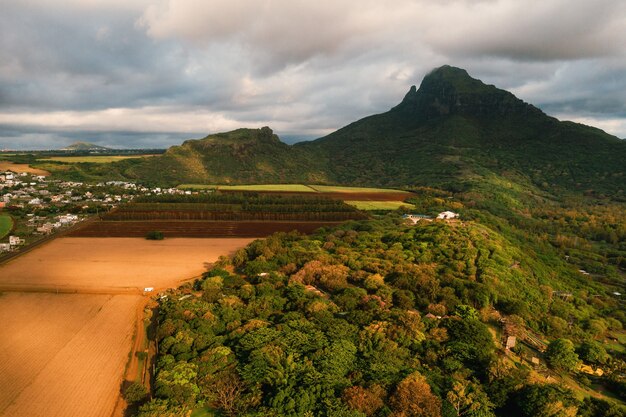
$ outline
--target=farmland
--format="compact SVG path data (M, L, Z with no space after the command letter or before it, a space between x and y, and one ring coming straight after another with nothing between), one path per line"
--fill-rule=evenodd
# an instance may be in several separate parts
M20 417L55 416L108 417L113 410L119 391L119 386L132 342L135 310L140 296L29 294L9 293L0 298L0 356L0 417Z
M170 288L199 275L222 255L228 255L249 243L252 239L170 239L158 242L141 239L114 239L59 238L35 250L0 266L0 292L5 291L0 300L0 373L0 417L43 417L56 416L109 417L116 404L136 325L136 311L141 307L143 298L139 296L145 287Z
M35 291L95 292L128 293L135 293L148 286L159 288L168 288L178 285L181 281L200 275L205 269L205 264L215 261L221 255L227 255L249 243L252 239L169 239L162 241L150 241L143 239L124 238L114 239L72 238L59 238L0 267L0 292L4 289Z
M138 198L135 202L121 207L103 216L101 221L91 223L73 232L71 236L82 237L142 237L151 231L160 231L167 237L264 237L276 232L286 232L297 230L303 233L309 233L320 227L336 225L343 221L364 219L368 216L341 201L315 195L311 196L303 194L287 195L268 193L219 192L199 195L146 196Z
M309 186L301 184L265 184L243 185L214 185L192 184L183 184L176 187L180 189L211 189L235 191L246 191L269 192L301 192L312 193L317 191Z
M127 159L133 159L156 156L155 155L148 155L95 155L73 156L57 156L39 159L36 161L62 162L63 163L96 163L98 164L115 162Z
M45 170L31 167L29 164L23 164L11 162L10 161L0 160L0 171L5 171L10 170L17 173L27 173L36 175L40 175L47 176L51 173Z
M1 239L7 235L11 230L13 226L13 221L10 215L0 213L0 239Z
M402 202L403 201L363 201L359 200L353 201L348 199L345 203L353 206L360 210L366 210L364 211L375 210L395 210L401 208L407 208L409 209L415 207L411 204Z

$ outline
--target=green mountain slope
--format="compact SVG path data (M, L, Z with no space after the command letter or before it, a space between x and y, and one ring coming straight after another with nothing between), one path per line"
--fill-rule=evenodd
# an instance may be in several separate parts
M465 70L444 65L424 77L419 89L412 87L400 104L386 112L356 121L323 138L290 146L281 142L269 128L236 130L186 142L171 148L162 156L145 160L123 161L109 167L108 174L166 185L189 183L328 183L352 185L405 187L434 186L454 191L478 192L482 195L505 197L513 202L555 194L580 193L603 195L620 200L624 200L626 142L595 128L570 122L561 122L509 93L470 77Z
M281 142L271 129L265 127L260 129L240 129L230 132L211 135L199 140L187 140L182 145L169 148L165 154L137 164L130 163L124 172L128 176L140 179L149 179L154 182L175 183L182 183L186 182L216 184L277 182L281 183L298 182L325 182L329 180L316 163L310 159L306 151L295 149Z
M331 176L344 183L404 186L417 184L442 186L455 189L490 176L504 177L529 186L549 189L580 191L591 190L623 196L625 179L623 162L626 158L626 143L598 129L569 122L561 122L546 115L537 108L518 99L510 93L470 77L465 70L444 66L426 76L418 90L413 86L400 104L387 112L362 119L316 141L295 146L314 153L320 158L331 160Z

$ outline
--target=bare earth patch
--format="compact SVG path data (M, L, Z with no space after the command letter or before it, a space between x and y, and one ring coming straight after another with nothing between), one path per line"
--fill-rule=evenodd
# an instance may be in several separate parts
M34 290L85 292L133 293L146 287L163 288L175 287L183 281L198 276L206 270L206 264L215 262L220 255L228 255L252 241L250 238L214 239L173 238L160 241L151 241L141 238L59 238L0 267L0 289L29 291Z
M67 416L108 417L113 410L118 395L122 376L132 342L136 306L141 299L137 296L29 294L11 293L0 297L0 360L0 416L7 417Z
M17 173L22 173L24 172L36 175L49 176L50 172L40 169L30 167L28 164L19 164L8 161L0 161L0 171L10 170Z
M229 255L254 239L167 239L163 241L149 241L137 238L60 238L0 266L0 291L14 291L0 294L0 417L110 417L120 395L120 386L131 350L138 317L137 313L147 298L137 295L118 295L129 293L141 293L144 287L169 288L206 271L206 264L216 261L220 255Z

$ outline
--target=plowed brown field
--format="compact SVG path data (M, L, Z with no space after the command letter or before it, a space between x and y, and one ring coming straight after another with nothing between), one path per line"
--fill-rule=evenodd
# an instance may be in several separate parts
M71 237L144 237L148 232L156 230L161 231L166 238L173 237L197 237L201 238L236 237L265 237L277 232L288 232L296 230L302 233L310 233L322 227L331 227L341 224L341 222L317 222L309 221L305 222L257 221L177 221L157 220L155 221L100 221L90 222L70 233Z
M0 417L109 417L113 411L120 394L120 386L131 349L138 310L145 299L137 295L116 295L131 293L141 293L144 287L168 288L201 274L209 263L216 261L220 255L228 255L253 239L167 239L163 241L150 241L134 238L59 238L0 266L0 291L9 291L0 296Z
M2 417L67 417L72 416L91 417L108 417L114 408L131 344L135 322L135 308L141 297L135 296L30 294L11 293L0 297L0 413Z
M145 287L166 288L175 287L185 280L199 275L206 270L206 264L216 261L220 255L227 255L244 246L253 240L248 238L216 239L166 239L162 241L151 241L141 238L59 238L0 267L0 290L50 291L96 293L109 292L114 294L140 291Z

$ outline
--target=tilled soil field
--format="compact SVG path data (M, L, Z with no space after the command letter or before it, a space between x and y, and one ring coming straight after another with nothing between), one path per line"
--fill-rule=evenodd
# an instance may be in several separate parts
M141 297L122 295L72 295L7 293L0 298L0 417L108 417L112 412L118 396L121 380L131 346L135 319L135 308Z
M291 222L269 221L177 221L160 220L156 221L99 221L90 223L72 232L69 236L74 237L145 237L148 232L159 231L163 233L166 238L173 237L203 238L236 237L264 237L276 232L288 232L296 230L302 233L310 233L319 228L338 225L342 222Z

